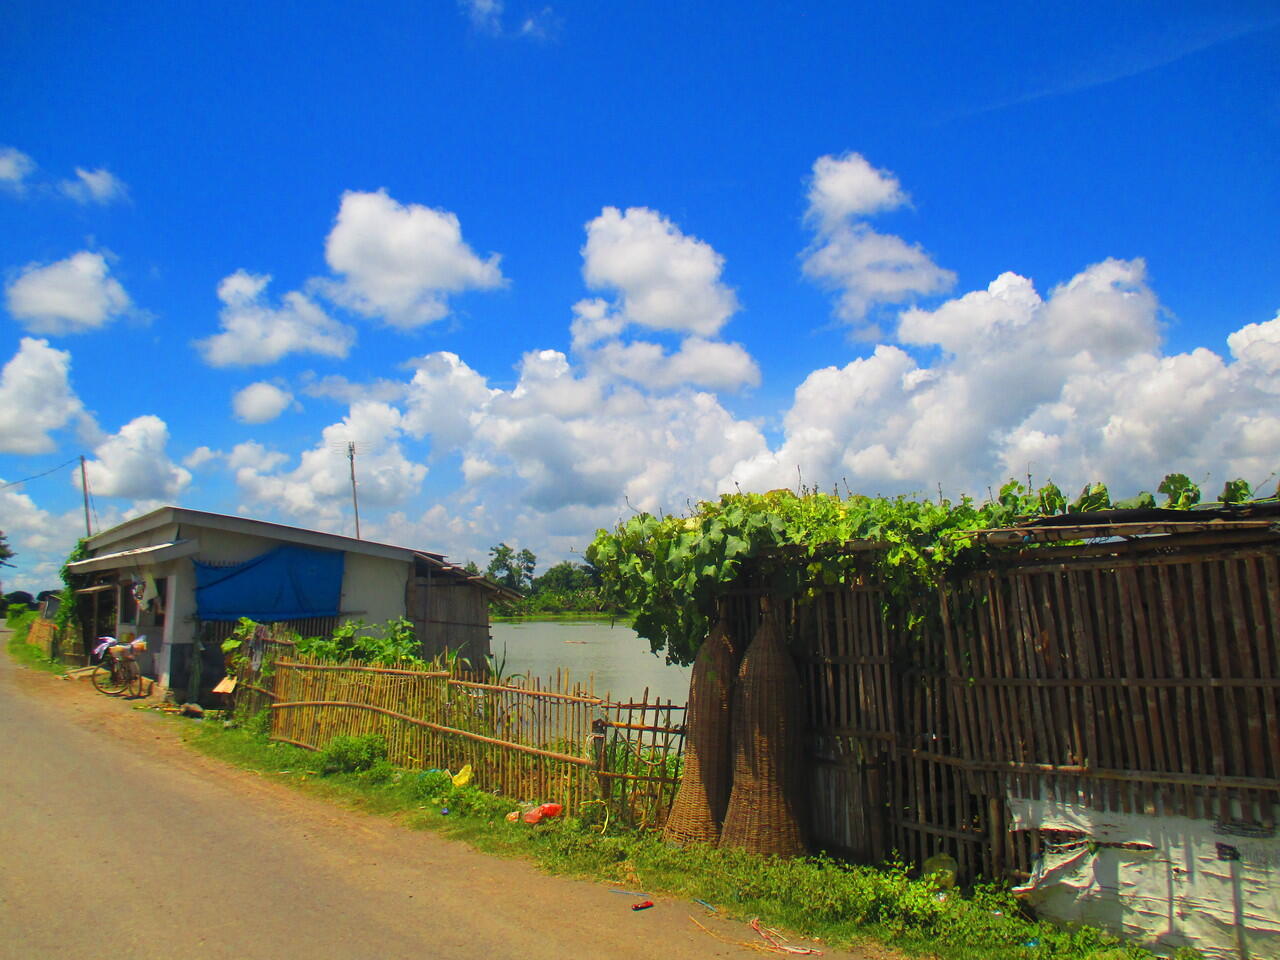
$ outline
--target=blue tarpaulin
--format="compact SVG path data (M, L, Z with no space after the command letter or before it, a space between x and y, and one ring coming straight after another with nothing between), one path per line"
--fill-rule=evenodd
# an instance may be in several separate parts
M337 615L339 611L345 554L339 551L320 550L290 545L283 546L235 566L215 566L195 561L197 617L206 621L233 621L245 616L261 623Z

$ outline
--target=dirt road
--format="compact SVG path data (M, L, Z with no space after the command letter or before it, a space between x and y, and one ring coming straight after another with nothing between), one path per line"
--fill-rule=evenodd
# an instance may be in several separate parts
M0 653L0 958L264 958L440 958L662 958L746 957L755 952L720 942L689 922L702 908L677 900L637 913L607 886L546 876L527 864L489 857L459 843L337 808L195 753L181 744L176 725L98 694L85 682L66 681L19 667ZM730 939L748 939L752 932L741 923L711 921L709 925Z

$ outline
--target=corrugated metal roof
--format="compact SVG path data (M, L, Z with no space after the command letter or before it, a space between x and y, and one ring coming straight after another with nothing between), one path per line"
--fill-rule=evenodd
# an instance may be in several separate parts
M139 566L144 563L153 564L192 555L198 550L198 543L190 538L100 555L68 564L68 569L75 573L87 573L96 571Z

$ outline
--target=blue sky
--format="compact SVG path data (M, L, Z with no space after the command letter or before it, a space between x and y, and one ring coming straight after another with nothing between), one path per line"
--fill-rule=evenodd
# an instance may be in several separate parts
M166 502L349 532L342 440L358 441L365 535L479 559L500 539L559 560L633 508L673 511L720 490L841 481L866 492L978 492L1014 473L1076 485L1095 477L1129 493L1178 468L1213 486L1232 475L1271 485L1280 462L1280 11L1272 4L1079 4L1045 13L1027 5L440 2L375 5L202 5L9 3L0 14L0 325L0 480L10 484L85 453L101 525ZM0 490L0 525L20 555L5 584L46 587L82 523L71 469Z

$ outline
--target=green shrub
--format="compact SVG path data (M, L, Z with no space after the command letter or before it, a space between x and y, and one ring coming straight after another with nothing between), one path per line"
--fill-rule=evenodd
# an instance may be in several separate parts
M418 799L430 801L445 797L453 789L451 776L448 772L441 770L427 770L416 775L412 782L412 793Z
M407 779L409 791L413 797L427 804L449 809L451 813L458 813L494 821L519 807L515 801L489 793L473 785L454 786L450 772L442 770L430 770L418 773Z
M270 709L264 709L242 720L242 725L244 730L256 739L265 741L270 737L271 714Z
M380 761L385 761L387 757L387 743L383 736L371 733L356 736L344 735L334 737L320 753L320 773L327 774L359 772L369 770Z
M385 759L381 759L373 763L361 776L370 783L382 784L391 782L397 778L398 769Z
M11 603L7 606L6 613L6 625L12 628L17 626L18 622L30 612L30 609L26 603Z

